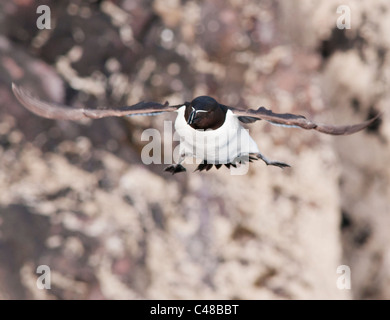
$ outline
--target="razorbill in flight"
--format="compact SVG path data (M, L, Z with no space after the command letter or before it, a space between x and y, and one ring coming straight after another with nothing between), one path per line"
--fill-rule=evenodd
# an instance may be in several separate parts
M275 113L263 107L244 110L231 107L219 103L214 99L207 96L200 96L191 101L178 105L161 104L154 102L140 102L134 105L118 108L96 109L82 108L78 109L63 105L44 102L32 96L22 88L12 83L12 89L17 99L30 111L40 116L51 119L70 120L77 120L85 118L99 119L113 116L117 117L139 115L154 115L164 112L177 112L177 117L175 123L175 129L181 138L179 148L180 159L178 163L168 166L165 170L173 174L187 170L181 164L186 157L194 157L202 160L196 170L210 170L214 165L218 169L223 165L228 167L254 160L261 159L268 165L277 166L281 168L290 166L282 162L269 160L261 154L256 143L249 135L248 131L243 128L241 123L252 123L258 120L265 120L273 124L306 129L313 129L323 133L334 135L349 135L364 129L374 122L380 114L369 120L353 125L339 126L319 124L309 120L303 116L286 113Z

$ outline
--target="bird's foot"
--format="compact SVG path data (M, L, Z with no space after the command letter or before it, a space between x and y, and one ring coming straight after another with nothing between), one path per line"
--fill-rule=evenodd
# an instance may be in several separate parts
M283 168L287 167L291 167L291 166L285 163L276 161L271 161L265 164L269 165L276 166L283 169Z
M257 154L256 156L260 159L262 160L268 165L276 166L283 169L283 168L287 167L291 167L291 166L285 163L277 161L273 161L269 160L261 154Z
M186 168L180 164L175 164L177 165L171 165L165 168L164 171L168 172L172 172L170 173L175 174L181 172L185 172L186 170Z

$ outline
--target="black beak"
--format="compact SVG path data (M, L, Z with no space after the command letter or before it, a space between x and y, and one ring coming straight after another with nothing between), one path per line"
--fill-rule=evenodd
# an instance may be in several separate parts
M196 110L192 111L188 119L187 124L191 125L193 123L196 116L196 111L194 111Z

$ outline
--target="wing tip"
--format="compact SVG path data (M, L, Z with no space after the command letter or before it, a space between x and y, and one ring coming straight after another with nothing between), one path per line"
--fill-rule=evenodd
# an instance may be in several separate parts
M25 91L19 86L13 82L12 82L11 86L13 93L16 98L21 104L25 106L25 98L23 98L27 95Z
M375 125L375 124L378 120L379 122L381 121L383 116L385 112L383 111L379 111L377 114L370 119L366 120L367 124L366 128L370 128L370 126Z
M31 99L32 99L31 95L22 87L18 85L14 82L12 82L11 87L14 94L14 95L17 99L22 105L26 106L26 100Z
M367 120L357 124L352 125L338 126L332 126L319 124L315 129L320 132L323 133L334 135L351 135L364 130L368 128L381 118L383 114L383 110L382 112L378 112L375 116Z
M20 96L20 91L21 91L19 86L14 83L16 82L12 82L11 85L12 90L15 96Z

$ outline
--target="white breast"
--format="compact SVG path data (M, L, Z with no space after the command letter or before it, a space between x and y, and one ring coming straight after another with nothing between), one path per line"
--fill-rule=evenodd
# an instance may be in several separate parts
M184 116L185 110L185 106L178 109L178 114L175 123L175 127L176 131L180 137L180 153L188 157L193 157L201 160L205 160L211 164L219 164L229 163L239 156L243 156L252 153L259 153L258 146L250 136L248 130L242 127L237 117L228 109L224 124L216 130L196 130L187 124Z

